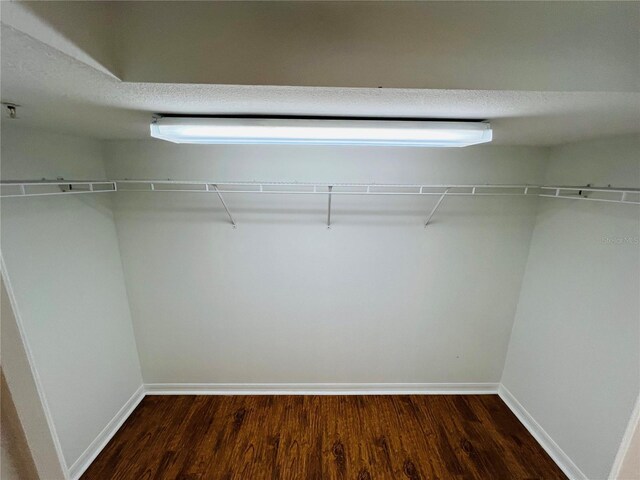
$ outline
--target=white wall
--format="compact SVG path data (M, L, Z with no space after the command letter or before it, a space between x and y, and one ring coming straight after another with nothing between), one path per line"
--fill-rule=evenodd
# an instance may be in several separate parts
M259 2L250 4L237 2L199 2L186 8L178 2L114 2L112 7L117 14L111 24L119 44L117 64L125 81L167 83L323 86L389 88L561 91L638 91L638 47L637 26L640 19L640 10L634 2L370 2L364 6L355 2ZM68 26L71 20L82 21L87 11L71 3L65 10L67 22L55 19L48 8L30 8L48 18L70 38L84 39Z
M40 396L37 376L30 363L27 351L6 286L3 273L0 279L0 302L2 365L3 382L2 389L6 377L7 386L15 403L15 414L18 418L14 420L13 424L22 428L28 448L24 456L31 456L37 472L34 478L57 480L65 478L64 460L55 432L55 426L51 425L46 414L46 400ZM10 409L6 405L5 391L2 390L2 436L4 437L8 429L6 415L10 415ZM24 450L24 445L18 445L19 450ZM1 478L5 478L6 474L3 470Z
M145 383L342 382L498 382L504 366L503 383L589 478L607 477L640 387L640 280L639 219L637 207L533 198L447 198L427 230L421 224L436 198L374 197L334 197L332 230L326 230L326 197L229 195L226 199L239 225L232 230L215 194L131 193L32 199L5 199L2 203L2 250L24 326L68 465L72 464L142 382L131 325L132 318ZM404 183L530 183L640 186L639 138L622 137L555 148L547 149L486 146L451 150L344 147L245 146L178 146L159 141L118 141L98 142L2 126L3 178L66 177L73 178L123 178Z
M67 465L72 465L142 383L109 196L105 194L31 198L8 198L2 200L2 252L24 330L62 448ZM4 122L2 126L2 173L4 179L29 178L104 178L101 144L96 141L15 128Z
M637 207L584 201L541 199L502 382L573 461L590 479L607 478L640 388L640 250L639 246L640 218ZM564 146L551 150L547 184L586 184L640 187L640 139L636 137L621 137Z
M148 383L183 382L498 382L502 370L535 213L536 198L447 198L427 230L421 226L436 198L334 197L332 230L326 230L326 197L228 196L227 201L240 226L232 230L215 194L118 193L113 204L144 380ZM112 141L106 146L106 167L109 178L151 178L286 181L409 183L538 183L542 178L547 151L533 148L489 147L444 150L347 147L245 146L178 146L159 141Z

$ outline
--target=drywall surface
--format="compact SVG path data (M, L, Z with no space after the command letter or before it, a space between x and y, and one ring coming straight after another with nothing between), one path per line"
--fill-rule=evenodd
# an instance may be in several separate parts
M431 88L574 91L638 90L638 23L640 19L640 8L632 2L244 2L207 2L179 3L112 2L111 37L118 42L115 64L125 82L276 85ZM36 3L27 8L86 49L96 50L104 35L86 36L79 26L92 16L105 15L102 5L81 8L73 3L49 8Z
M2 143L1 174L3 180L35 180L64 178L70 180L77 179L81 180L105 178L104 166L101 160L102 155L101 144L95 140L25 128L20 128L11 124L12 120L2 120Z
M15 401L16 415L25 435L29 450L37 471L37 478L56 480L65 478L65 469L64 460L60 454L55 435L47 420L45 412L45 407L39 395L37 381L33 373L25 347L6 287L3 273L0 282L1 333L0 331L2 355L2 373ZM6 435L7 425L6 420L2 418L2 435ZM8 414L10 410L5 407L4 391L3 396L2 415ZM2 479L6 475L3 470Z
M637 206L566 200L541 199L502 382L573 461L590 478L607 478L640 389L640 213ZM549 184L586 184L640 187L640 139L636 137L619 137L611 139L573 144L551 150L547 180Z
M536 198L507 197L447 198L426 230L422 223L438 197L333 197L332 229L326 228L327 198L323 196L226 195L225 199L239 226L233 230L216 194L118 192L114 198L114 210L144 380L148 383L339 382L494 382L500 379L535 213ZM153 141L107 141L105 151L107 175L112 178L150 178L324 182L428 183L536 183L542 179L546 158L545 149L509 147L450 149L270 146L192 146Z
M0 432L0 478L7 480L18 480L22 478L29 479L38 479L39 477L26 437L23 427L21 423L11 394L6 384L4 374L0 374L1 381L0 386L1 416L2 428ZM3 302L6 298L3 290L2 295ZM2 288L4 291L4 285L3 283Z
M1 206L2 220L1 247L25 335L62 448L67 465L71 466L142 383L114 225L108 194L56 197L4 198ZM2 125L2 179L45 177L104 178L100 144L94 141L14 128Z

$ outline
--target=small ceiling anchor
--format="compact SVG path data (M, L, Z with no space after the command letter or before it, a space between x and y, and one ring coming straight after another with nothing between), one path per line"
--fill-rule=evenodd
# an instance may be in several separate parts
M8 117L11 119L15 119L18 118L17 115L17 109L19 105L11 103L6 102L2 102L2 103L6 108Z

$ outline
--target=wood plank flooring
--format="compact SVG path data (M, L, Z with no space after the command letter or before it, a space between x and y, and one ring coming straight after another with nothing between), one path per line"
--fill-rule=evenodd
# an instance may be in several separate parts
M397 396L147 396L84 474L82 480L133 479L137 480L172 479L192 480L201 479L471 479L566 479L564 475L497 395L401 395Z

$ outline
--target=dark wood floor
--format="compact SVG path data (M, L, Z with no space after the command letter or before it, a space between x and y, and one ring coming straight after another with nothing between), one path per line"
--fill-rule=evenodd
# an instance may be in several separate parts
M130 479L140 480L163 479L411 479L562 479L566 478L496 394L460 396L434 395L407 396L147 396L81 478L85 480Z

